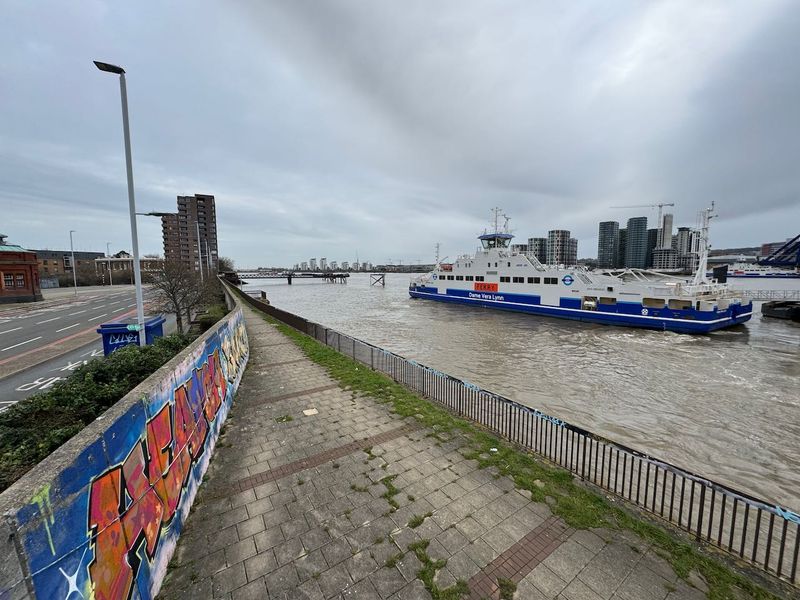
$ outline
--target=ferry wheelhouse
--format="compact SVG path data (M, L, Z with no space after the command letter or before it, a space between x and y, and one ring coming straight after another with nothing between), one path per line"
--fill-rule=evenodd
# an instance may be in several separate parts
M411 298L424 299L522 312L545 316L606 324L672 331L682 333L705 333L743 323L752 317L753 305L727 286L706 278L708 243L701 240L700 266L692 281L643 270L628 269L621 272L607 273L571 266L544 265L533 256L510 251L509 245L513 236L506 226L502 232L498 228L496 214L494 232L479 236L481 246L474 255L462 255L450 264L438 263L433 271L412 279L409 289ZM703 235L706 241L712 204L704 213Z

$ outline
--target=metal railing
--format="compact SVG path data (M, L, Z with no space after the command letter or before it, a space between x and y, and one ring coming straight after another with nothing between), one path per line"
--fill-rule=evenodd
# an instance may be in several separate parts
M474 421L511 442L531 451L587 481L690 533L699 541L712 545L794 585L798 585L798 556L800 549L800 515L698 475L491 392L432 368L246 296L250 304L374 370L385 374L400 384L441 405L456 415Z

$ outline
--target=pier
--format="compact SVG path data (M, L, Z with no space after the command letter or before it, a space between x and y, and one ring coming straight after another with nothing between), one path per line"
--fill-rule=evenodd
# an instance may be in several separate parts
M236 272L240 280L257 279L286 279L290 286L293 279L322 279L328 282L335 283L345 283L350 276L350 272L295 272L291 271L279 272L255 272L250 271L246 272Z

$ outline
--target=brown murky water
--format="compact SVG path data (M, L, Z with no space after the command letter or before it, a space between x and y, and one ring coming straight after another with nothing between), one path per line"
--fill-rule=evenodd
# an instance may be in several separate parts
M597 325L411 299L407 295L408 274L387 275L387 287L370 287L368 275L354 275L346 285L295 280L291 287L284 282L251 280L246 290L265 289L274 305L426 364L702 475L795 510L800 508L800 324L761 318L760 311L746 326L701 337ZM798 280L774 283L795 290L800 284Z

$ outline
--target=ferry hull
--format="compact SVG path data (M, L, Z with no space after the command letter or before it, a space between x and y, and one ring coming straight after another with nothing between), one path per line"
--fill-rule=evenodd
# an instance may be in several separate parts
M588 311L581 309L483 299L434 291L430 288L409 288L409 293L412 298L424 299L459 304L465 304L515 312L521 312L535 315L611 325L670 331L680 333L701 334L738 325L750 320L752 313L752 302L745 305L735 305L724 311L718 311L710 319L685 319L669 317L648 316L615 312Z

